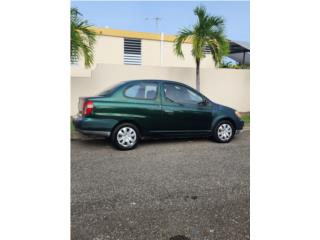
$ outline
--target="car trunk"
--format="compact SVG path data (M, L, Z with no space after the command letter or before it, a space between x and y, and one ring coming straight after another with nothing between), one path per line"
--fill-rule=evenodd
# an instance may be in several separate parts
M99 100L101 98L105 98L107 97L99 96L92 96L90 97L79 97L78 108L78 113L79 115L83 115L84 114L83 111L85 109L83 109L85 102L88 102L86 101L90 100L94 102L95 100Z

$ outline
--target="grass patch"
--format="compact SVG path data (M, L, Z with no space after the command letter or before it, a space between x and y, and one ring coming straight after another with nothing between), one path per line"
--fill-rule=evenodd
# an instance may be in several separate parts
M250 124L250 114L245 114L241 116L241 117L245 124Z

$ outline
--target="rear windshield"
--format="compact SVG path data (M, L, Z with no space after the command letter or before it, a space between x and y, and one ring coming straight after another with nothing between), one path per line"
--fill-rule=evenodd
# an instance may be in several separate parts
M121 85L125 82L121 82L116 84L115 84L106 89L97 95L100 96L106 96L112 94L114 91L115 90Z

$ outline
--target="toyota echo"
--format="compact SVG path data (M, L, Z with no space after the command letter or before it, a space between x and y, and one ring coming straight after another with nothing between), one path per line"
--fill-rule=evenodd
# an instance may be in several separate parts
M227 143L231 141L235 134L239 133L244 124L238 112L231 108L214 103L197 91L187 85L177 82L161 80L135 80L123 82L93 97L83 97L79 99L79 114L73 117L73 122L77 130L82 133L88 135L101 135L106 137L110 137L116 148L123 150L129 150L135 148L140 140L148 138L185 138L199 136L211 137L215 141L221 143Z

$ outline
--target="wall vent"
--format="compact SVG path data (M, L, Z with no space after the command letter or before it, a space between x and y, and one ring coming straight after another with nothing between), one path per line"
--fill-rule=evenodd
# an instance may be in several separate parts
M134 39L124 38L124 64L131 65L141 65L141 39Z

